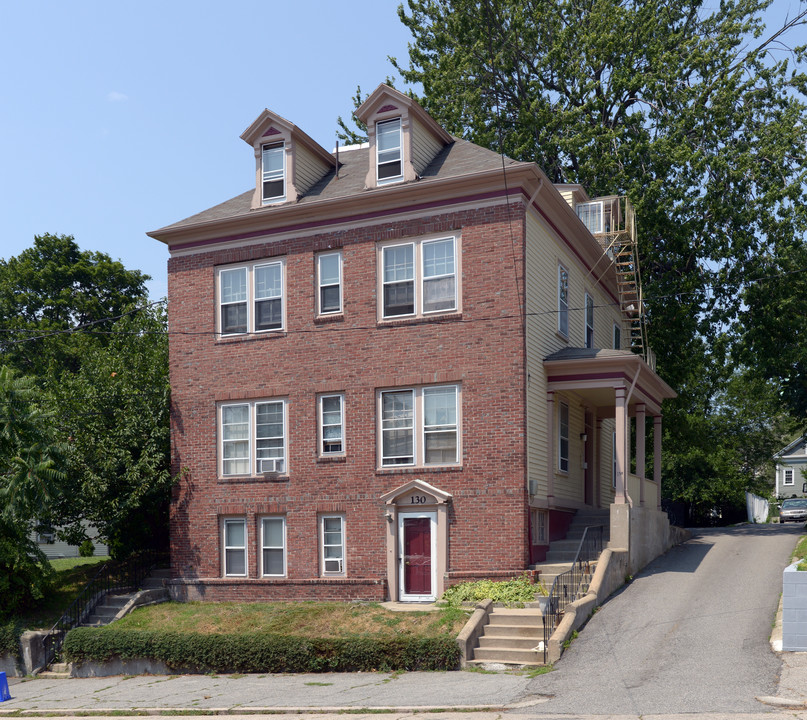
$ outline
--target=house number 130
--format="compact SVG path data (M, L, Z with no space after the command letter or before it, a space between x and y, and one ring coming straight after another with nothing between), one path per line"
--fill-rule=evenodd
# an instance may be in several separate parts
M426 496L420 496L414 495L410 497L410 503L413 504L424 504L428 501L427 500Z

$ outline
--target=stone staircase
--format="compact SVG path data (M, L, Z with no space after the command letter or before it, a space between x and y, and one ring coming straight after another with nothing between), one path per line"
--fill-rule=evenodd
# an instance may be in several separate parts
M473 652L473 659L468 662L473 665L484 665L495 663L523 666L543 666L543 618L540 610L536 608L496 608L492 609L477 648Z

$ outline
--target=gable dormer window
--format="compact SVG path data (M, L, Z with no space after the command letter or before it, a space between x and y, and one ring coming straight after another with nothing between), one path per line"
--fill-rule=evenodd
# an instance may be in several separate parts
M376 128L377 138L376 148L377 152L377 184L390 183L403 179L402 153L401 118L391 120L378 123Z
M262 204L276 203L285 199L285 142L275 143L262 145Z

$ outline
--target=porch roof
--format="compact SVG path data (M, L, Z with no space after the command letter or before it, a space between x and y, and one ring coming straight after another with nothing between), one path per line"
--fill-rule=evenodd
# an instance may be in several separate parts
M544 361L549 391L563 391L577 394L588 404L596 408L600 417L613 416L615 401L615 388L624 387L629 391L628 404L632 411L637 404L645 404L650 415L660 415L662 400L676 397L677 393L653 371L641 356L628 350L621 350L569 347L547 356Z

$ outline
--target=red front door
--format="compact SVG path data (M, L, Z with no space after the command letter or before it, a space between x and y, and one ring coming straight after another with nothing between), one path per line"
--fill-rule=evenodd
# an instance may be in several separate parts
M409 518L403 517L403 556L404 570L403 574L404 584L403 592L407 595L432 595L431 578L431 522L429 518Z

